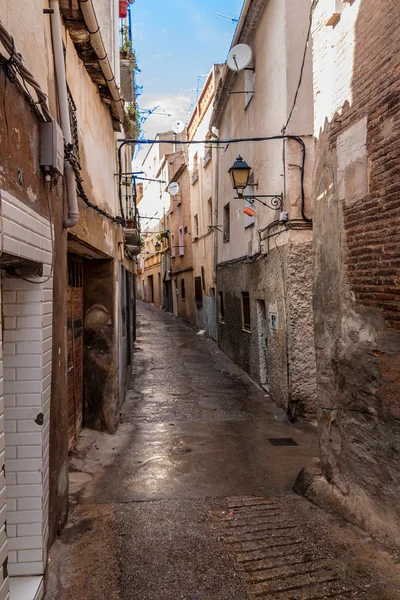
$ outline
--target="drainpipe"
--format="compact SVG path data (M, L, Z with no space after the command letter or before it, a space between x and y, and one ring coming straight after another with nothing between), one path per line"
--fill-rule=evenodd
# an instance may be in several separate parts
M215 294L215 311L216 318L218 321L217 312L218 301L217 286L217 275L218 253L218 202L219 180L219 155L220 155L218 146L214 146L213 151L213 155L215 152L215 160L212 161L215 165L214 180L214 194L213 192L214 200L214 277L216 293ZM218 139L218 135L212 132L212 137ZM218 339L218 327L216 327L216 334Z
M120 121L123 122L124 114L123 101L121 97L109 59L104 45L99 26L93 5L92 0L79 0L79 5L87 28L90 36L91 43L95 51L101 69L111 95L115 103L115 105Z
M66 144L70 145L72 141L67 89L66 76L62 38L62 33L59 0L50 0L51 16L51 29L57 88L58 101L59 105L61 121L61 125ZM64 218L64 228L71 228L77 224L79 217L78 201L76 190L76 181L73 167L69 161L65 159L64 164L65 179L67 188L68 204L68 216Z

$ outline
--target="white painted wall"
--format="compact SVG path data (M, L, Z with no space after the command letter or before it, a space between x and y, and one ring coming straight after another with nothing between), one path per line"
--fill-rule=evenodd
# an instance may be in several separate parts
M219 136L224 139L280 135L291 107L300 72L300 66L306 38L310 5L309 0L269 0L257 26L250 44L253 50L255 71L254 84L255 93L250 103L245 108L245 94L230 95L219 130ZM279 218L279 212L268 209L256 202L255 207L257 213L254 226L246 227L248 222L242 212L245 205L244 200L236 200L228 173L238 154L253 168L254 178L258 184L258 188L249 188L245 193L280 194L284 192L283 141L247 142L230 145L219 152L219 223L222 227L223 206L230 202L231 228L230 243L222 242L222 233L218 235L218 263L246 255L252 255L260 250L258 231ZM298 105L287 133L304 136L312 135L312 115L311 52L309 49ZM287 170L287 194L284 208L291 218L300 218L300 149L294 141L287 144L286 166ZM244 91L245 72L240 72L232 91ZM311 181L312 159L312 140L308 142L310 148L307 176Z

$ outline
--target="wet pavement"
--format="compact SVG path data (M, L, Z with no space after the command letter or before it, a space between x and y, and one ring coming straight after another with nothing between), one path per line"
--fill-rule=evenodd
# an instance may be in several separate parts
M133 382L122 411L120 428L115 436L85 430L71 461L71 513L67 527L51 552L47 600L235 600L263 598L278 600L324 598L369 598L379 600L398 598L400 575L395 556L360 531L324 513L290 491L296 476L309 458L318 454L317 432L310 426L288 424L284 415L254 383L215 347L215 343L180 321L150 305L138 304L138 338L135 345ZM291 439L293 446L274 445L281 439Z

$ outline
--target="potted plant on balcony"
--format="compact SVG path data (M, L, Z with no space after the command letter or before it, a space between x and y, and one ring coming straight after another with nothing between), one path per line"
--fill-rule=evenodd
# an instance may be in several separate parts
M133 104L128 104L126 108L127 110L127 114L129 119L134 122L138 122L139 118L138 108L137 108L136 104L131 103Z
M135 58L133 49L132 42L129 36L129 30L130 32L129 26L123 25L121 32L122 34L122 43L120 49L120 59L124 59L129 61L133 70L135 67Z

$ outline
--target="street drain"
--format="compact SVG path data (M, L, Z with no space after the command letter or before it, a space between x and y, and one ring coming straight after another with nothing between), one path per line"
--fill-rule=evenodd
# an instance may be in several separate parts
M298 446L298 444L291 438L268 438L268 441L274 446Z

